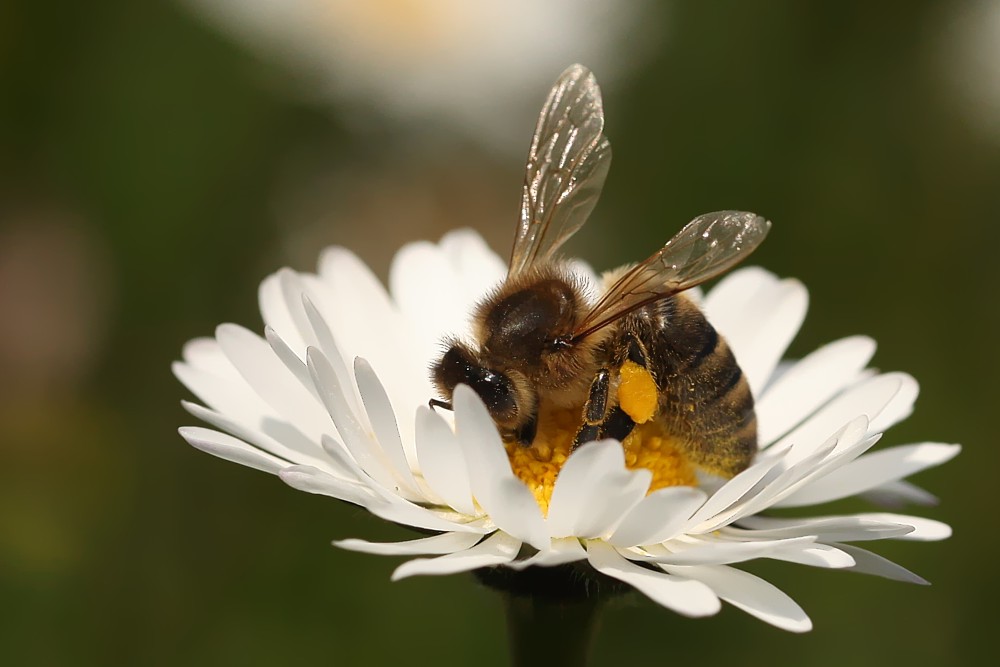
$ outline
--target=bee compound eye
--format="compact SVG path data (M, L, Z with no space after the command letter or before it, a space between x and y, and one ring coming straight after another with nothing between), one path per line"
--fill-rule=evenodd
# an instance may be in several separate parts
M480 365L467 350L457 344L448 350L433 371L440 385L448 389L448 396L457 384L466 384L475 391L483 401L495 421L501 424L511 424L515 422L518 414L518 408L513 383L504 374L493 371Z
M495 420L500 423L512 423L517 419L518 410L513 385L507 377L484 368L473 368L468 379L470 387L479 395Z

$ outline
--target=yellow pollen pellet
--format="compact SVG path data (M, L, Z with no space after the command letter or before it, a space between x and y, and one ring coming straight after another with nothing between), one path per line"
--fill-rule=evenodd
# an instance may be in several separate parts
M618 403L622 410L638 424L642 424L651 420L656 412L658 404L658 392L654 381L648 370L632 361L626 361L620 369L620 382L618 390Z

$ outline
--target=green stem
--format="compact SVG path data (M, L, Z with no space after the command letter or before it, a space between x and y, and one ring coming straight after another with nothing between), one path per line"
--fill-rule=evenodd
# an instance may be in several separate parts
M566 664L575 667L585 667L588 663L596 628L601 598L597 596L569 601L548 599L540 596L520 596L510 593L505 593L505 602L510 650L510 664L514 667L533 667Z

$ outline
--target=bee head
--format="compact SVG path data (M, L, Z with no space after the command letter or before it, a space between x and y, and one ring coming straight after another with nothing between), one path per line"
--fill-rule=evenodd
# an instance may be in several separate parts
M534 424L537 401L537 393L523 373L513 370L502 372L489 368L478 354L461 342L452 342L447 350L431 369L432 378L440 393L450 401L455 388L459 384L466 384L475 391L483 401L496 424L503 429L515 432L522 441L529 434L524 431L525 425ZM534 434L530 432L529 443Z

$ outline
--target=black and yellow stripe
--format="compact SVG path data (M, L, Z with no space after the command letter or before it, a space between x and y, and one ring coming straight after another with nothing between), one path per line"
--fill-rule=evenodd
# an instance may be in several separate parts
M709 472L730 477L747 467L757 450L757 428L752 392L727 343L692 302L682 296L677 296L631 316L623 324L622 335L636 337L644 342L649 355L648 366L660 390L660 419L667 431L681 442L692 462Z

